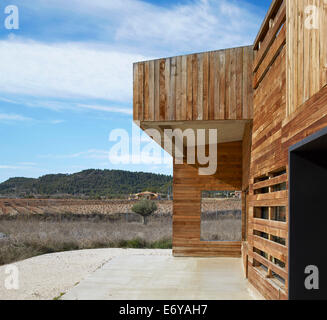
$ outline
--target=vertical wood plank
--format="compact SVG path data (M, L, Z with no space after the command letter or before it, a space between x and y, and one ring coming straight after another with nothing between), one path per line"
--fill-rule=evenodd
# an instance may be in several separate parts
M243 84L242 95L242 104L243 102L242 109L243 117L246 119L248 116L248 100L246 95L247 93L248 79L247 72L248 74L249 58L249 53L248 48L244 48L243 55L243 79L242 86Z
M309 33L309 40L310 52L310 56L308 57L309 61L310 71L309 75L310 81L309 97L311 97L313 95L315 88L314 62L315 50L315 46L314 48L315 42L314 44L315 40L314 30L310 28ZM308 0L308 5L312 6L314 4L314 0Z
M140 105L139 110L138 120L143 121L144 117L144 63L139 63L138 66L138 70L139 88L139 97L138 97Z
M215 120L220 119L220 89L219 85L220 85L219 71L221 68L220 64L220 60L219 51L217 51L213 54L215 62L214 79L214 90L215 94L214 103L214 118Z
M203 54L199 54L197 55L198 63L198 91L197 110L198 110L197 115L197 119L195 120L203 120L203 87L204 89L203 80Z
M293 35L294 37L293 30L293 0L287 0L287 101L287 110L288 114L292 113L294 105L293 100L293 85L294 81L293 72L293 40L294 42Z
M144 63L144 115L143 120L145 121L149 120L149 78L150 66L150 62L148 61Z
M192 82L193 88L193 101L192 114L192 118L193 120L197 120L198 114L198 73L198 62L197 55L195 54L193 55L192 56L192 70L193 70L192 74L193 78Z
M174 57L170 59L170 69L171 67L170 74L170 83L169 92L168 119L169 120L171 121L177 119L175 118L176 106L176 74L177 70L176 61L176 57Z
M182 58L182 102L181 100L182 105L181 120L187 120L187 88L188 90L187 81L187 58L188 57L184 56Z
M293 38L294 38L292 43L293 45L292 50L293 70L293 78L294 76L292 91L293 99L292 97L293 103L293 111L298 105L298 100L297 102L298 94L298 85L297 81L298 75L298 66L296 61L298 54L297 56L298 48L298 36L297 38L298 30L298 1L294 1L293 6L293 10L292 14L293 18L293 24L292 28Z
M175 109L176 116L176 120L181 120L182 106L182 96L181 92L182 88L182 57L180 56L176 58L177 69L176 78L176 111Z
M165 85L166 81L165 77L166 71L165 72L166 65L166 61L165 59L161 59L160 62L160 74L159 78L160 86L159 84L160 89L160 93L159 120L161 121L165 120L166 108L166 101L167 99L166 94L166 90Z
M304 96L304 101L308 100L310 96L310 90L311 92L310 85L310 55L311 49L310 51L311 46L310 41L310 30L306 28L304 28L304 73L306 76L306 82L305 80L303 84L304 86L303 90ZM306 0L305 1L305 6L306 6L310 3Z
M154 118L154 96L155 92L154 79L154 62L153 60L149 62L149 120L153 120Z
M188 55L190 56L187 56L187 109L186 120L192 120L193 118L193 74L192 55Z
M297 62L298 76L296 80L297 80L297 101L300 106L303 102L304 104L303 84L305 80L304 73L304 30L303 32L304 24L304 2L299 0L298 5L298 19L297 23L298 27L297 36Z
M171 58L167 58L166 60L165 71L165 88L166 96L165 115L165 120L169 120L170 113L169 109L170 109L171 94L170 85L171 78L170 80L171 72Z
M248 47L248 61L249 59L248 67L248 71L247 75L248 77L247 84L248 82L247 89L247 93L246 91L248 102L247 100L248 112L248 116L245 118L248 119L253 119L254 95L254 93L252 87L252 82L253 76L252 69L253 71L252 65L253 67L254 56L253 52L252 47Z
M215 94L215 75L216 65L215 54L214 52L210 52L209 57L210 55L209 79L209 120L214 120L214 112Z
M237 52L237 56L236 63L237 61L236 68L236 119L241 120L243 115L242 104L243 88L242 84L243 76L243 48L238 48L236 52Z
M327 39L322 39L320 40L320 34L319 29L321 26L319 25L319 21L318 19L318 29L314 29L313 31L314 45L315 48L314 53L314 66L313 66L315 74L314 81L314 93L312 94L315 94L321 89L320 84L320 71L322 67L321 65L320 67L320 41L325 41L327 41ZM314 5L319 9L318 14L321 15L323 10L319 10L320 4L324 2L324 0L323 1L319 0L314 0ZM317 18L319 19L319 16Z
M327 30L327 2L325 1L321 1L320 4L320 29L319 27L320 35L320 88L323 88L327 83Z
M136 63L134 63L133 68L133 118L135 121L139 119L139 109L140 105L139 102L139 88L138 69L138 64Z
M231 67L230 60L231 52L230 50L226 50L226 64L225 62L226 72L225 71L226 79L225 83L226 87L226 100L225 115L225 119L228 120L230 119L230 113L231 87Z
M155 60L154 63L154 88L155 86L154 93L154 102L155 106L154 107L154 117L155 121L159 121L160 119L160 60Z
M225 74L226 68L226 58L225 60L226 54L226 50L223 50L219 52L219 119L225 119L225 114L226 104L225 106L226 90Z
M209 62L209 54L207 51L203 56L203 120L208 120L209 116Z
M236 71L237 49L233 48L231 51L230 68L231 76L230 89L231 87L230 94L230 109L229 111L230 115L230 119L236 120Z
M291 43L290 36L291 32L290 27L291 23L290 22L290 5L289 1L291 0L286 0L286 113L288 116L291 112L290 107L290 94L289 90L291 86L290 83L290 77L291 73L290 71L291 67L290 62L290 53L291 55L290 48L290 41Z

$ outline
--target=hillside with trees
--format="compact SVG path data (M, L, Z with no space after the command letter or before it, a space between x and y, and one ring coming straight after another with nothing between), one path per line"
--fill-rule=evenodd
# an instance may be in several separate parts
M27 178L12 178L0 184L0 196L5 197L23 197L46 196L50 197L57 196L87 197L92 198L119 198L130 194L147 191L166 194L169 188L172 184L172 178L171 176L139 172L132 172L116 170L95 170L91 169L73 174L56 174L43 176L37 179Z

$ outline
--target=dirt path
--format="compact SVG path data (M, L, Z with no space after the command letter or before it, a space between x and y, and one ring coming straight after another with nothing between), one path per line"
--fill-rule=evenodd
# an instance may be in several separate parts
M7 265L0 267L0 300L51 300L60 296L70 290L88 275L94 272L104 264L115 257L130 255L171 255L171 250L155 250L133 249L99 249L95 250L90 250L76 251L52 254L45 255L18 262L13 265L17 267L18 273L19 290L7 290L4 284L9 282L10 276L14 274L11 268Z

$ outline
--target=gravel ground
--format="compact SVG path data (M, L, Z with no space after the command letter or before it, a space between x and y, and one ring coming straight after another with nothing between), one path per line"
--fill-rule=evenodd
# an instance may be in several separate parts
M52 300L60 296L65 293L76 285L87 276L95 271L114 257L130 255L172 255L171 250L156 250L134 249L99 249L95 250L86 250L49 254L32 258L12 264L18 268L19 276L19 290L7 290L5 287L6 279L10 277L11 268L7 265L0 267L0 300Z

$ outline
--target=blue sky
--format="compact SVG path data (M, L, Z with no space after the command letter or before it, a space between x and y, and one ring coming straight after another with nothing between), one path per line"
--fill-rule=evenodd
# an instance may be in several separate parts
M108 0L2 0L0 6L0 182L12 177L37 177L50 173L71 173L90 168L130 170L172 174L171 165L139 164L113 165L108 158L108 153L113 144L108 138L112 129L122 128L132 133L132 63L142 60L251 44L254 39L271 1L267 0L187 0L172 1ZM5 15L4 10L7 5L15 5L19 8L20 30L8 30L4 28Z

